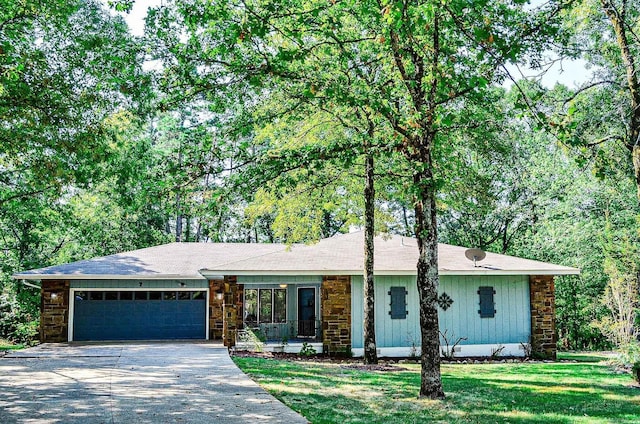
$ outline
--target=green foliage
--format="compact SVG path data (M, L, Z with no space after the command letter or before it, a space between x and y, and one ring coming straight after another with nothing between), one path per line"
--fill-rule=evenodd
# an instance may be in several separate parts
M303 342L303 346L300 350L299 355L304 357L308 357L313 356L317 354L316 349L308 343L307 342Z
M618 356L619 360L623 365L630 366L640 363L640 341L634 340L629 342L618 347Z
M640 384L640 362L637 362L633 364L632 371L632 375L635 381Z
M640 306L640 294L638 290L638 272L636 243L632 244L627 240L622 239L614 242L608 240L607 247L609 247L604 263L604 270L609 279L602 296L601 301L608 313L599 320L593 323L613 345L620 347L627 346L636 340L639 329L637 323L638 310Z
M16 294L16 290L21 290L23 293L32 289L21 289L12 284L7 284L0 293L0 339L5 339L17 343L28 345L38 341L38 313L31 307L35 302L32 303L24 300L25 295L20 296ZM23 300L19 301L21 297Z
M264 348L264 344L266 340L266 336L261 329L253 329L248 327L238 333L238 337L239 341L248 344L249 350L257 352L263 352Z

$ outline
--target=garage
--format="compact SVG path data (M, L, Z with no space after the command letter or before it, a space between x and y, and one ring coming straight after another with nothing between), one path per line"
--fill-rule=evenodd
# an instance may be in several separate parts
M73 341L135 340L206 339L206 290L90 290L86 290L76 290L72 292L73 304Z

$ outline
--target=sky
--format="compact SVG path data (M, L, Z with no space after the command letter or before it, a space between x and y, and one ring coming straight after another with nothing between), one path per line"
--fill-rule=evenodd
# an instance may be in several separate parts
M581 84L589 80L592 72L585 67L585 62L581 60L565 60L560 63L555 63L541 79L542 84L547 88L551 88L558 82L565 85L570 88L575 88ZM134 3L132 11L127 14L122 14L134 35L141 36L144 34L144 20L148 8L158 6L162 4L162 0L139 0ZM538 72L530 69L524 69L521 74L526 77L532 77L536 76ZM514 67L509 67L510 71L514 76L519 77L521 73ZM511 85L507 81L506 85Z

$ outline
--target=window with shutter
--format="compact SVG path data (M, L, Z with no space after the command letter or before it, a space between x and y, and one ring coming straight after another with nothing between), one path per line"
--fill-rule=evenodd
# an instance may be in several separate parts
M407 314L408 314L406 301L406 297L408 293L404 287L391 287L388 293L390 295L391 301L390 305L391 309L389 313L392 319L406 319Z
M479 302L480 308L478 312L481 318L491 318L495 316L496 310L495 312L494 294L496 293L493 287L479 287L478 293L479 295Z

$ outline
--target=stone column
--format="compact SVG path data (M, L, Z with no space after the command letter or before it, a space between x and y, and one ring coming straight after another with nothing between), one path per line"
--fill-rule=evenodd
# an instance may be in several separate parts
M546 275L544 276L530 276L531 337L531 348L532 355L552 359L556 359L557 347L557 337L555 325L555 296L554 277Z
M225 276L224 279L209 280L210 295L209 304L210 333L209 336L210 340L223 340L224 345L230 347L235 345L236 331L239 325L242 321L242 308L241 304L242 300L242 289L237 283L237 277L233 276Z
M234 276L224 277L224 290L223 323L223 342L226 347L233 347L236 343L236 339L238 316L238 309L236 304L238 291L237 278Z
M210 291L209 300L209 340L222 340L223 336L223 315L224 293L224 280L217 280L209 280L209 287Z
M69 281L53 280L42 280L41 293L40 341L43 343L54 342L68 342L69 311Z
M348 355L351 353L352 344L351 335L351 281L350 276L324 276L321 287L321 312L323 335L323 349L326 353Z

